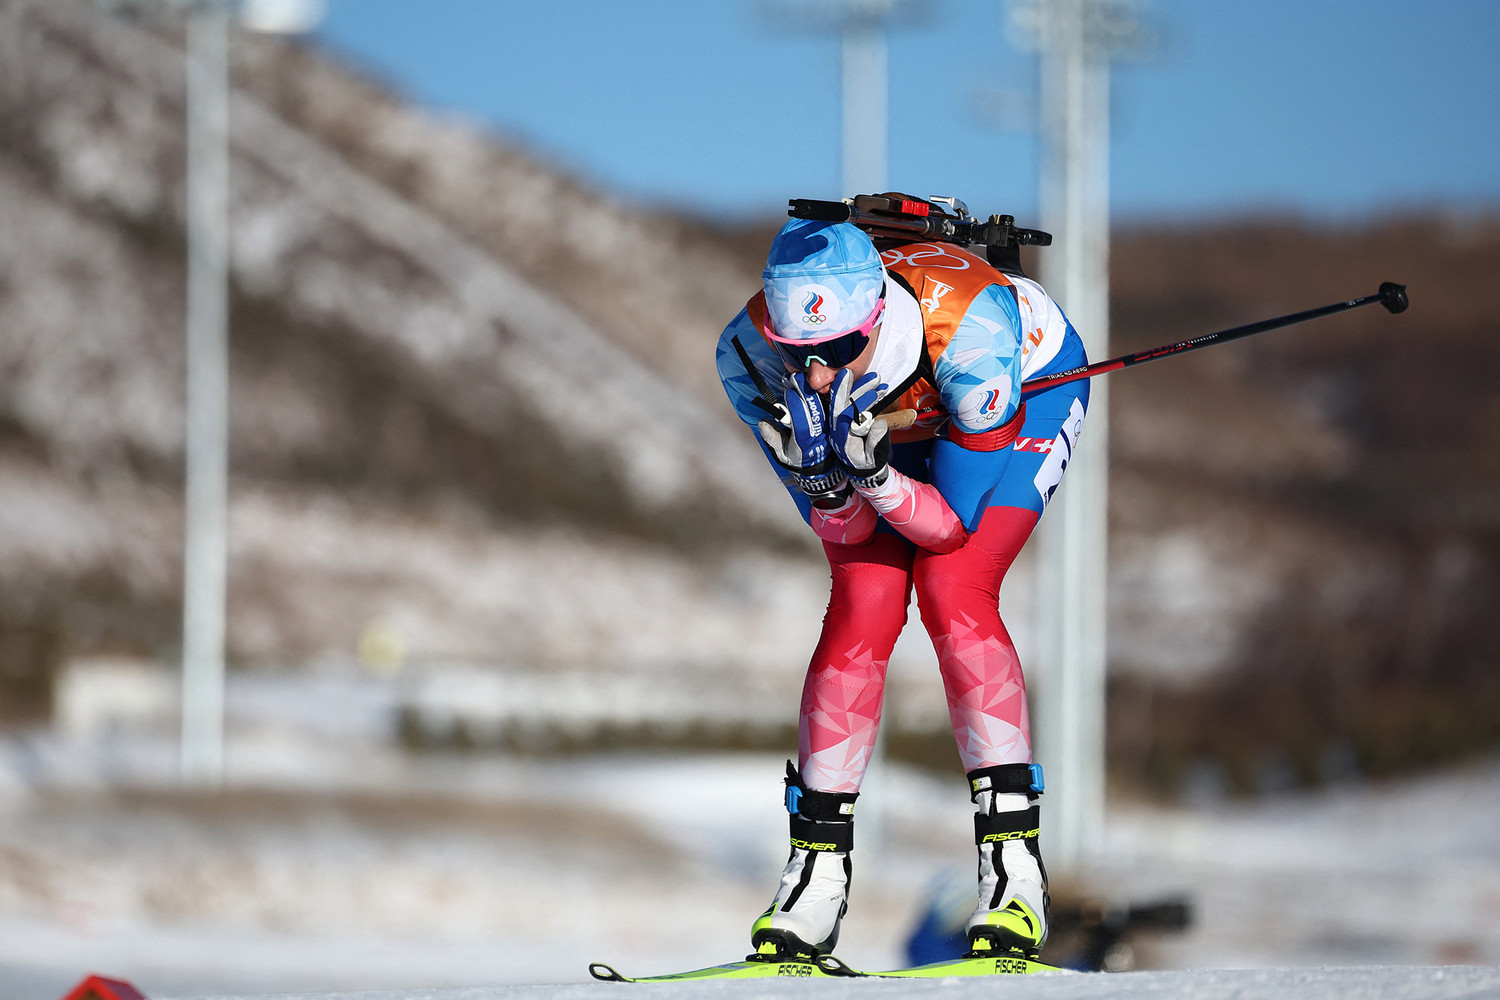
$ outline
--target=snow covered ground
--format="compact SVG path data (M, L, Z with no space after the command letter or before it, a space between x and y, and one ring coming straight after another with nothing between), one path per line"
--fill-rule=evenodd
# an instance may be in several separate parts
M606 960L640 975L689 968L740 957L749 924L768 899L783 858L782 754L619 753L565 758L409 753L397 748L376 722L379 699L337 709L310 687L303 712L256 710L279 701L261 690L262 701L242 690L228 754L230 787L214 795L174 787L171 733L104 728L91 734L33 731L0 735L0 999L54 1000L88 971L136 981L152 997L585 983L588 961ZM1138 941L1137 956L1145 968L1199 970L1405 965L1397 972L1215 974L1176 994L1170 981L1136 973L1080 981L1108 982L1113 996L1500 996L1495 970L1438 974L1422 967L1500 964L1500 759L1397 785L1354 785L1319 794L1189 809L1112 803L1103 853L1069 882L1114 903L1187 895L1197 919L1186 933ZM961 780L883 764L867 786L852 902L839 954L855 968L903 964L902 946L924 894L944 872L968 872L971 822ZM1007 984L1008 996L1096 996L1102 985ZM607 984L526 995L574 996ZM739 983L733 996L771 996ZM892 984L850 984L894 993ZM1310 992L1276 992L1303 981Z
M1003 994L1009 1000L1191 1000L1326 1000L1478 1000L1500 996L1500 969L1489 967L1397 968L1384 967L1133 973L1118 975L1043 974L1003 982ZM947 980L930 981L784 982L770 981L695 983L690 987L692 997L721 997L739 1000L780 1000L812 996L838 998L941 997L947 1000L993 996L1002 991L993 980ZM513 987L427 991L417 994L341 994L338 1000L596 1000L620 987L598 983L592 986ZM681 998L688 995L681 984L641 984L630 987L631 998Z

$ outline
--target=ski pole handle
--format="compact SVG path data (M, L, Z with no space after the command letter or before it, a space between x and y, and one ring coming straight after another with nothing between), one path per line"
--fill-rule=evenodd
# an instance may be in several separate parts
M884 420L890 430L900 430L908 428L914 425L917 415L916 409L905 408L877 415Z

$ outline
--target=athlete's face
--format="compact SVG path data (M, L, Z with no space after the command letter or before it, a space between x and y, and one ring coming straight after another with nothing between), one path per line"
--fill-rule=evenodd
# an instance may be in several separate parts
M806 379L809 387L820 394L827 395L836 374L839 368L827 366L814 358L805 370ZM872 361L882 325L878 323L871 331L866 348L849 364L843 367L847 369L857 378L867 372ZM784 362L789 372L794 372L799 370Z

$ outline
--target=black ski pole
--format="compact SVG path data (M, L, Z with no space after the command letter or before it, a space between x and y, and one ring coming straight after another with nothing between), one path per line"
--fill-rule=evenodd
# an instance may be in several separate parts
M1409 305L1405 286L1385 281L1374 294L1288 315L1199 336L1188 340L1122 356L1062 372L1038 377L1023 382L1021 389L1023 399L1056 386L1170 356L1335 314L1368 305L1379 303L1392 314L1402 313Z
M1021 383L1021 396L1023 400L1053 387L1166 357L1292 325L1372 304L1379 303L1390 313L1397 314L1406 310L1409 304L1405 286L1391 282L1383 282L1375 294L1204 335L1184 341L1126 355L1058 373L1033 378ZM885 414L885 418L892 429L903 429L912 425L917 417L916 411L904 409Z

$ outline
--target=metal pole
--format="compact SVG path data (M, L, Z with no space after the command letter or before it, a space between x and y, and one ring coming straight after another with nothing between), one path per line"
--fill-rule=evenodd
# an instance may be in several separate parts
M228 11L220 0L196 4L187 22L187 183L188 241L186 478L183 622L183 674L181 771L184 781L213 786L223 779L224 626L226 617L227 396L228 388L227 319L228 93L227 65Z
M1097 847L1104 811L1104 736L1105 714L1108 386L1103 380L1094 382L1082 437L1041 529L1040 709L1037 742L1049 779L1048 858L1059 871L1074 868ZM1092 0L1052 0L1041 8L1042 88L1045 130L1042 202L1043 227L1057 234L1057 243L1042 263L1049 292L1058 300L1081 335L1091 358L1108 357L1108 55L1088 38Z
M875 13L852 8L846 11L843 27L842 67L843 109L842 136L842 170L843 194L847 197L863 193L878 193L886 190L888 107L887 47L884 21Z

